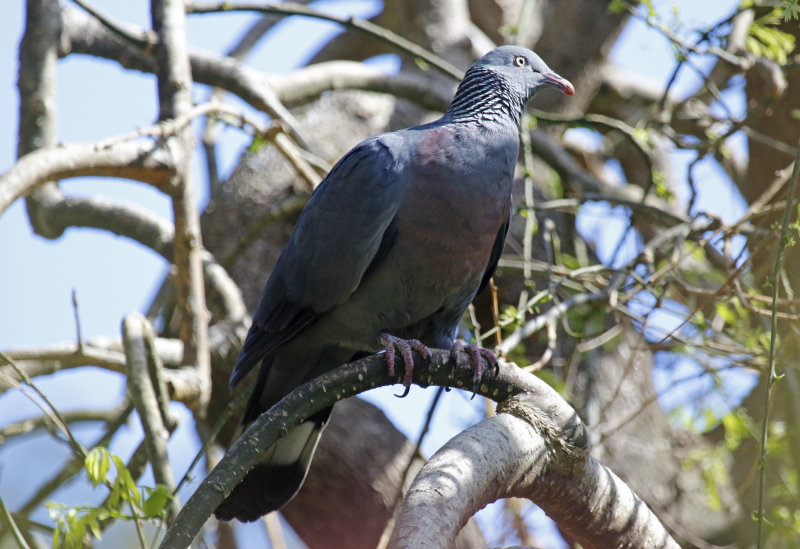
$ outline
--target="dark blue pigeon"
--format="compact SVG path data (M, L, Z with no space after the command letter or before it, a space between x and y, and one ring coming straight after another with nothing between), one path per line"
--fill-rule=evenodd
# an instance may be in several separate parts
M572 96L573 85L550 70L536 54L522 47L502 46L486 54L467 71L446 114L433 123L368 138L344 156L313 193L269 279L230 380L233 387L258 363L262 364L243 421L246 425L302 383L353 359L385 349L389 367L393 372L395 352L404 357L407 386L411 380L410 348L426 353L428 347L453 349L457 326L470 302L489 281L500 257L509 223L512 185L518 153L519 123L528 98L550 85ZM286 504L301 487L320 435L331 411L327 409L308 419L267 450L258 464L214 512L219 519L251 521ZM489 350L468 346L479 380L482 358L491 364L495 359Z

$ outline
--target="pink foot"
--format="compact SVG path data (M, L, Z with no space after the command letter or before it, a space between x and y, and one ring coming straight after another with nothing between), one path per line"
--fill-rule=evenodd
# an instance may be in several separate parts
M485 360L488 366L492 368L496 375L499 371L499 362L493 351L473 344L465 345L460 341L456 340L451 348L451 355L454 359L459 351L463 351L469 354L473 367L473 399L477 391L484 372L484 367L481 361Z
M386 360L390 377L395 375L395 352L399 350L404 362L405 370L404 377L402 382L406 389L402 396L407 395L409 391L413 373L414 363L412 352L414 349L426 358L430 356L430 352L427 346L415 339L405 340L386 333L380 335L380 342L384 346L386 353Z

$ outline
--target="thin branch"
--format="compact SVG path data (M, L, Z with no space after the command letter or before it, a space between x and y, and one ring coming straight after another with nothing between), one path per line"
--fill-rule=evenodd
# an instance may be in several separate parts
M578 294L555 305L546 311L525 323L505 338L500 346L500 352L504 354L508 354L521 342L540 330L546 327L548 323L556 319L564 317L568 311L580 305L595 302L607 301L612 293L611 289L606 289L595 293L584 293Z
M53 493L83 469L85 458L81 456L74 456L54 476L42 484L33 495L17 512L21 515L28 515ZM90 447L102 446L107 447L113 437L125 423L133 408L132 403L126 402L118 416L109 418L102 427L103 435L96 440Z
M51 421L46 415L39 415L9 424L0 429L0 445L13 437L27 435L39 429L45 428L49 429L53 426ZM108 410L77 410L62 412L63 421L68 425L81 422L89 422L106 421L122 412L123 408L116 408Z
M10 531L19 548L22 549L31 549L18 527L14 519L2 499L0 497L0 515L6 525L7 530Z
M6 354L0 351L0 358L7 364L23 379L25 384L32 389L35 393L44 403L44 406L24 390L22 385L12 379L8 379L7 382L16 388L22 390L65 435L75 454L85 458L87 453L82 444L75 438L66 422L60 412L43 392L35 385L30 377L16 363L13 359Z
M773 291L772 296L769 353L768 363L769 367L769 374L765 388L765 394L761 429L757 519L757 549L763 548L764 538L763 526L765 513L764 506L764 501L766 482L767 448L770 401L770 396L775 382L780 378L777 373L776 364L776 345L778 334L778 324L777 311L780 287L779 276L782 268L784 251L788 239L792 238L788 233L789 221L794 213L793 204L800 175L800 140L798 142L792 174L787 192L787 202L783 214L772 274L771 281Z
M290 2L285 2L277 4L260 4L244 2L223 2L216 4L210 4L192 3L187 6L187 13L207 13L245 11L253 11L266 14L293 15L300 15L337 23L347 28L359 31L378 39L404 52L420 59L437 69L443 74L459 81L463 76L463 72L446 61L425 49L387 29L365 20L354 17L341 17L323 13L303 5Z
M82 8L116 36L130 43L138 48L144 49L148 49L153 47L157 37L150 33L141 34L116 22L83 0L71 0L76 4Z

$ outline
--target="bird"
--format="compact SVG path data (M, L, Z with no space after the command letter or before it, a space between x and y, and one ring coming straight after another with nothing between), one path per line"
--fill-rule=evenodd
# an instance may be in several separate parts
M519 149L519 128L527 100L548 86L574 96L573 84L551 70L532 50L517 46L500 46L484 55L466 72L446 113L435 122L367 138L342 157L313 192L271 273L230 378L232 389L260 362L260 370L242 421L246 426L301 384L346 362L385 350L387 365L393 375L397 352L404 359L406 388L411 384L412 349L425 354L429 348L466 350L472 358L477 378L481 372L481 360L497 364L491 351L456 341L459 322L475 295L488 284L502 252L511 216L511 191ZM289 502L302 485L332 407L309 417L266 450L254 467L215 510L217 519L251 522Z

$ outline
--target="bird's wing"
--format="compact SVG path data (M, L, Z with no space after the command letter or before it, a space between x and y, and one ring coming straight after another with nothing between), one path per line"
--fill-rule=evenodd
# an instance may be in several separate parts
M407 163L404 138L396 134L385 134L365 140L341 159L315 191L301 214L290 240L280 257L270 277L230 380L232 387L266 355L301 332L327 311L347 300L358 287L365 272L382 259L392 244L394 232L390 226L400 204L404 185L404 167Z
M510 223L510 217L500 228L495 239L487 266L486 270L485 270L477 293L480 293L488 284L495 271L503 250Z

